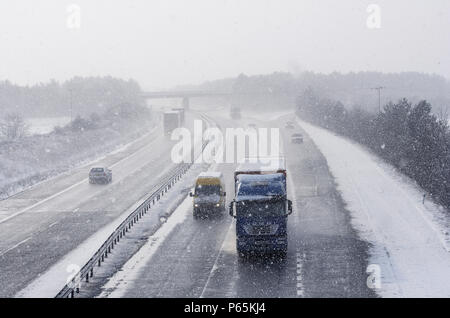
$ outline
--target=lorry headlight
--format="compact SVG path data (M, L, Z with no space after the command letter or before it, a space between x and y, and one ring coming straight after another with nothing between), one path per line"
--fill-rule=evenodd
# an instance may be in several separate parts
M200 205L196 204L193 206L197 207Z
M218 203L217 202L216 207L219 207L221 205Z

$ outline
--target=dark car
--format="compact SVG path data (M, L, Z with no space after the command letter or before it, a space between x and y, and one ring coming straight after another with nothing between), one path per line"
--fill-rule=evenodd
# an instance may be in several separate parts
M292 121L288 121L287 123L286 121L285 128L289 129L293 129L295 127L293 122Z
M103 167L95 167L90 170L89 177L89 183L93 184L96 183L108 183L112 182L112 172L110 169Z
M292 133L291 139L291 143L294 143L299 144L303 143L303 135L300 133L294 133L293 135Z

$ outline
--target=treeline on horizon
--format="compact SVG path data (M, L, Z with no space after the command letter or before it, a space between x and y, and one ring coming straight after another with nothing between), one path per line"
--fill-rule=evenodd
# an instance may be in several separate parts
M344 103L346 107L350 109L356 107L374 112L378 112L378 92L373 88L384 87L381 93L381 105L393 100L405 98L415 103L426 98L433 106L435 114L447 115L450 110L450 82L442 76L411 72L395 73L363 72L342 74L337 72L329 74L323 74L311 72L303 72L295 75L290 73L277 72L270 74L249 76L242 74L235 78L227 78L206 82L198 86L187 86L183 88L198 88L219 91L227 91L244 94L233 102L244 108L262 109L285 108L290 108L294 106L296 96L307 88L311 88L320 96L327 98L334 98Z
M307 89L297 99L297 115L302 119L350 138L367 147L415 181L437 201L450 208L450 132L447 120L442 120L432 113L432 105L425 100L414 104L406 99L400 99L397 103L388 102L379 113L369 112L359 108L347 109L342 102L335 100L320 97L311 89Z
M107 76L105 77L76 77L61 83L53 80L47 83L41 83L31 86L20 86L7 81L0 81L0 107L2 114L14 113L26 117L47 117L70 116L72 107L72 115L74 118L78 116L85 117L89 116L93 113L102 114L109 108L120 105L129 104L135 106L142 106L142 101L140 97L141 90L139 84L133 80L124 80Z

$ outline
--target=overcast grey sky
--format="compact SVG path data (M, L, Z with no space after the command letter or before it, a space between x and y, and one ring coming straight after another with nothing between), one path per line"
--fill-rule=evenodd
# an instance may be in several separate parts
M240 73L257 74L284 71L310 70L319 72L376 70L386 72L415 71L440 74L450 78L450 0L371 0L177 0L81 0L68 1L54 0L16 0L0 2L0 78L21 84L33 84L51 79L64 80L76 75L110 75L125 78L134 78L146 89L165 88L180 84L196 83L217 78L235 76ZM368 16L372 27L377 20L375 11L367 12L369 4L377 4L381 10L380 28L369 28L367 24ZM71 3L80 7L80 27L77 28L77 10L67 10Z

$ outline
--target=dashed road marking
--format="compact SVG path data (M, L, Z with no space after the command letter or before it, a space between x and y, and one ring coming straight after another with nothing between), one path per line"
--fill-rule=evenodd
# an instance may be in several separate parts
M227 231L221 246L217 254L212 268L209 274L206 282L199 298L204 298L204 295L207 290L209 284L212 277L219 267L218 264L219 259L222 254L223 251L230 247L232 248L229 243L233 241L231 237L232 237L233 233L232 228L233 230L233 222L230 222L230 225Z
M59 222L57 221L52 223L47 227L50 228L57 224Z
M31 236L27 238L18 243L4 251L0 253L0 256L2 256L10 251L14 249L31 239Z
M296 255L297 267L297 296L300 297L304 297L304 291L302 274L303 266L303 262L305 255L297 251Z

